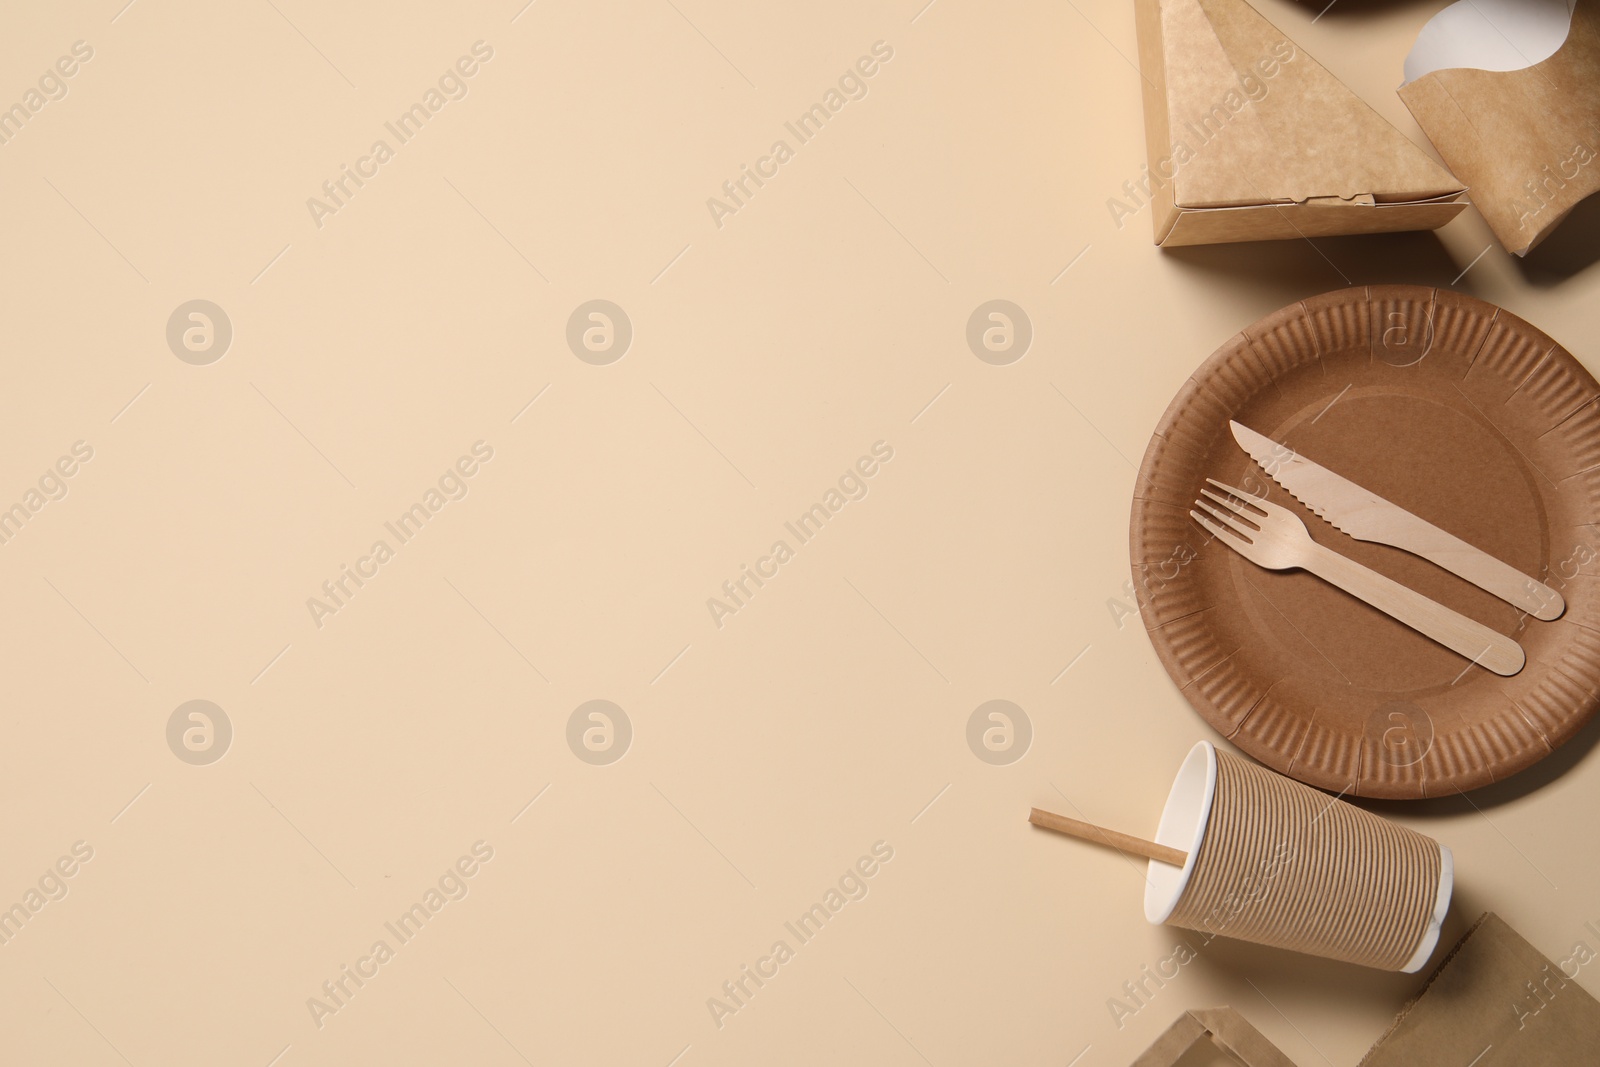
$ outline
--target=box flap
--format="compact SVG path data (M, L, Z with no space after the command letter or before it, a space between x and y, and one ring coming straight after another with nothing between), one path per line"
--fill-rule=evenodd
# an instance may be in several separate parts
M1173 1067L1194 1047L1207 1040L1245 1067L1297 1067L1294 1063L1235 1010L1227 1006L1207 1009L1192 1009L1179 1016L1161 1036L1134 1061L1131 1067Z
M1189 208L1172 211L1157 234L1157 244L1165 247L1261 240L1276 240L1440 228L1466 208L1466 201L1459 193L1412 203L1363 203L1360 198L1351 200L1310 198L1299 205L1253 205L1213 208Z

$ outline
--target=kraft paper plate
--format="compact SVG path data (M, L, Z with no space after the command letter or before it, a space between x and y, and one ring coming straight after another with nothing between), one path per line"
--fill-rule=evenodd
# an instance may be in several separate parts
M1415 798L1452 794L1486 785L1526 768L1572 737L1600 703L1600 388L1573 356L1542 332L1501 308L1452 292L1406 285L1337 291L1281 309L1227 342L1196 371L1164 414L1145 454L1131 516L1131 560L1145 625L1162 663L1196 711L1241 749L1282 773L1329 790L1370 797ZM1528 664L1510 679L1491 674L1306 572L1266 572L1210 538L1187 514L1208 475L1286 506L1302 517L1315 540L1520 641ZM1563 593L1568 609L1555 622L1541 622L1455 576L1399 549L1353 540L1313 514L1264 474L1232 440L1228 420L1238 420L1503 559Z

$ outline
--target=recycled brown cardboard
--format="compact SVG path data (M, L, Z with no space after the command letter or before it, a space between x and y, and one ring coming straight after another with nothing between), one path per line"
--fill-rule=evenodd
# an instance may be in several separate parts
M1173 1067L1188 1052L1207 1039L1219 1049L1231 1055L1247 1067L1295 1067L1294 1063L1233 1008L1223 1006L1209 1009L1194 1009L1184 1013L1142 1054L1134 1061L1131 1067Z
M1575 979L1582 968L1600 961L1600 930L1592 925L1559 964L1547 958L1494 913L1485 913L1454 947L1388 1029L1368 1051L1357 1067L1570 1067L1593 1063L1600 1045L1600 1004ZM1224 1007L1185 1011L1130 1067L1172 1067L1191 1049L1207 1038L1249 1067L1296 1067L1292 1062L1233 1008Z
M1401 87L1399 95L1442 157L1472 188L1472 199L1507 252L1524 255L1544 239L1581 200L1600 190L1600 1L1580 0L1574 11L1566 42L1549 58L1520 70L1494 71L1459 67L1433 71Z
M1109 208L1118 220L1150 203L1156 244L1167 246L1427 229L1444 225L1465 207L1462 184L1243 0L1136 0L1136 15L1145 107L1148 173L1126 203L1114 197Z
M1497 915L1486 912L1466 934L1386 1032L1361 1061L1359 1067L1447 1067L1470 1064L1476 1067L1564 1067L1595 1062L1600 1050L1600 1004L1575 979L1586 963L1596 963L1595 930L1586 931L1584 941L1558 964L1542 954Z

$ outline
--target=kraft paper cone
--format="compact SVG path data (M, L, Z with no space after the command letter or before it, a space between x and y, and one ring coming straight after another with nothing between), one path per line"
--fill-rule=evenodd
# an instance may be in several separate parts
M1157 842L1188 851L1183 868L1151 862L1146 897L1148 920L1387 970L1415 972L1425 963L1436 945L1451 893L1454 866L1450 850L1432 839L1200 741L1180 768L1162 816Z
M1399 95L1446 163L1471 187L1471 198L1505 249L1524 256L1566 218L1578 202L1600 190L1600 1L1580 0L1571 12L1569 31L1561 47L1542 61L1511 70L1475 68L1472 38L1436 41L1419 36L1419 50L1426 40L1434 62L1449 65L1415 77L1400 88ZM1471 14L1477 22L1476 31L1491 45L1509 45L1506 35L1517 16L1517 4L1492 5L1492 15L1473 4L1445 10L1434 22ZM1559 14L1560 0L1547 4Z

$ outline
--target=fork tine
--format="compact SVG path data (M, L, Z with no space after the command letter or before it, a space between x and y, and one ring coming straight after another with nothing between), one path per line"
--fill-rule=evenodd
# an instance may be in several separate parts
M1209 484L1236 498L1249 506L1264 512L1268 510L1266 505L1261 498L1250 494L1245 491L1210 478L1206 478Z
M1189 511L1190 517L1199 524L1215 539L1238 545L1244 539L1235 534L1230 530L1220 525L1207 516L1194 511Z
M1192 510L1189 513L1190 517L1215 538L1222 539L1230 533L1208 517Z
M1238 502L1206 489L1202 488L1201 492L1203 496L1222 505L1234 514L1259 528L1264 517L1248 510Z
M1226 526L1249 543L1254 543L1254 536L1260 532L1254 528L1249 527L1234 518L1231 514L1221 511L1202 501L1197 501L1195 506Z

